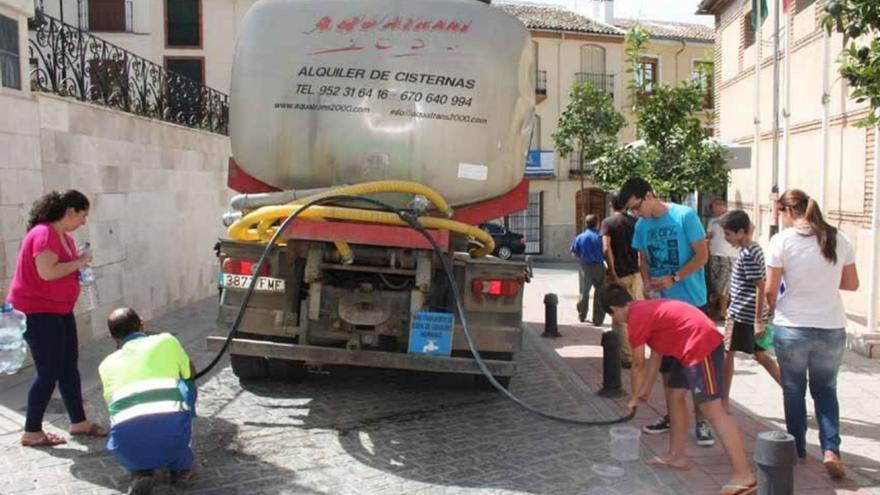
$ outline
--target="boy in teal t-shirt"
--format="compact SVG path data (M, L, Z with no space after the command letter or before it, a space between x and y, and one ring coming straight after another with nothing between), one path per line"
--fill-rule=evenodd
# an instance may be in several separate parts
M632 245L634 249L646 253L648 257L649 274L652 280L678 276L679 280L673 282L669 288L659 290L660 297L680 300L697 307L703 307L707 301L707 293L703 265L686 277L682 277L679 272L696 254L692 244L705 241L705 232L696 213L692 208L676 204L667 204L665 213L658 217L641 217L636 223Z
M619 193L619 198L626 208L639 218L635 226L632 247L640 252L640 269L644 282L646 298L664 298L680 300L701 309L708 302L704 268L709 256L704 230L698 216L692 208L672 203L664 203L656 197L649 183L641 178L631 178L624 183ZM703 420L700 411L695 408L696 422L696 437L698 445L705 446L715 445L709 424ZM652 424L644 427L643 431L649 434L665 433L670 430L669 416L665 415ZM664 358L660 370L665 379L674 365L673 360Z

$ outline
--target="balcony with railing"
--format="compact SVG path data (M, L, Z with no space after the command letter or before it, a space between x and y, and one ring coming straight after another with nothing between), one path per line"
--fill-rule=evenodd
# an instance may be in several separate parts
M606 92L614 98L614 74L598 73L579 72L575 74L575 83L583 83L588 82L597 88Z
M34 18L30 19L29 54L31 84L32 90L51 93L155 119L221 134L228 134L229 100L227 95L177 73L168 71L160 65L145 59L76 27L62 22L46 14L41 10L37 10Z
M539 103L544 100L547 96L547 71L543 70L538 70L540 71L536 71L535 90L536 94L536 103Z
M592 173L592 162L586 160L583 165L583 170L581 170L580 158L580 154L578 151L574 151L568 156L569 166L569 177L579 177L582 173L586 177Z

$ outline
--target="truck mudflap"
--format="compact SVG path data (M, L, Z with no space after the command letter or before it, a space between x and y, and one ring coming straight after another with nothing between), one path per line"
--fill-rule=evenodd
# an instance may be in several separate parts
M228 352L237 355L293 360L331 365L355 366L478 375L482 374L475 360L471 358L451 357L386 352L367 350L352 350L337 348L271 342L256 340L233 338ZM515 375L516 367L514 361L507 361L482 359L486 366L495 377L511 377ZM207 346L209 351L220 351L226 338L221 337L208 337Z

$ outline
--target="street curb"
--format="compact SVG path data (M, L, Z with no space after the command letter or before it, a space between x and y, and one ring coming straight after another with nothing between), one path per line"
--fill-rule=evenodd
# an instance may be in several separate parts
M564 361L558 354L555 349L546 342L543 338L539 336L539 332L529 323L523 321L524 332L529 340L540 352L547 359L546 362L566 378L570 385L580 393L591 399L600 399L594 402L601 403L606 412L610 414L614 414L613 410L598 397L584 382L582 378L568 365Z

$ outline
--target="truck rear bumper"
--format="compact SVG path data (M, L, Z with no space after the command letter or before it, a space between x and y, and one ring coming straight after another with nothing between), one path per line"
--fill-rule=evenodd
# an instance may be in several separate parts
M355 351L337 348L270 342L237 338L232 340L229 351L233 354L272 358L304 361L308 363L399 369L464 374L482 374L474 359L373 351ZM510 361L489 360L483 359L484 363L493 375L503 377L515 375L515 363ZM225 341L225 337L207 337L208 350L219 351Z

